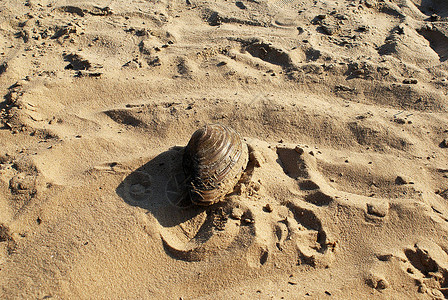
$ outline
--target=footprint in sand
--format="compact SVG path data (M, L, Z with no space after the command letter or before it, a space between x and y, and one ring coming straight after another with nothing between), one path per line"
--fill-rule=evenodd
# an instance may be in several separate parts
M286 28L296 28L298 25L297 19L286 15L280 14L276 16L273 22L273 26L277 27Z
M211 258L217 254L238 253L250 267L259 268L267 264L275 264L279 256L290 257L289 261L293 265L308 264L316 267L329 265L336 243L330 241L316 209L321 207L311 205L302 200L292 198L287 201L281 201L265 192L263 188L253 189L254 181L260 185L259 179L260 173L267 172L273 163L280 171L282 167L277 163L278 157L276 151L263 144L263 146L257 145L257 141L249 141L250 158L248 167L233 192L226 196L225 201L209 207L192 206L186 196L186 189L185 185L186 177L182 170L180 163L176 163L181 156L181 150L171 161L170 175L167 179L165 185L165 204L161 203L158 213L164 216L169 215L171 220L176 220L168 223L160 217L159 221L161 225L160 235L166 252L175 258L190 261L198 261ZM257 161L260 157L264 157L264 162ZM276 184L282 185L280 180ZM285 173L284 178L289 178Z
M230 206L225 205L218 205L206 209L202 208L193 208L189 209L196 212L195 216L173 227L164 227L160 233L166 252L178 259L189 261L200 261L218 254L237 246L241 244L240 239L244 236L252 239L248 234L251 230L251 223L246 226L242 226L240 221L229 218ZM251 214L246 211L245 214L249 216ZM179 211L173 211L175 215Z
M151 179L151 175L143 171L136 171L129 175L126 179L124 183L124 189L129 199L131 199L134 201L139 201L148 200L151 194L151 185L152 181Z
M426 293L437 299L444 299L448 298L448 253L438 245L432 242L420 241L414 245L414 246L404 250L406 258L404 266L408 274L414 278L420 293Z
M315 158L299 147L280 146L276 147L255 139L247 139L249 154L249 162L241 178L232 192L225 196L225 200L209 207L193 206L187 197L186 178L182 166L183 147L176 147L159 155L128 176L118 188L118 192L133 205L142 207L155 217L160 226L159 233L166 253L174 258L187 261L199 261L225 255L236 257L251 268L260 268L274 264L286 267L301 265L309 265L315 267L324 267L329 265L333 259L336 245L325 223L325 215L332 207L336 201L329 193L325 181L321 176L316 166ZM279 174L266 181L266 174ZM286 191L279 194L272 191Z
M0 267L2 263L3 263L7 256L13 253L16 247L16 243L10 231L9 227L8 227L4 224L0 224Z

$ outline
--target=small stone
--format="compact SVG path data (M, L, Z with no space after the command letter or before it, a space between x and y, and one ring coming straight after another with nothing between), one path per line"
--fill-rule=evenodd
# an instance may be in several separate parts
M411 181L408 177L401 175L402 176L397 176L395 180L395 184L400 185L410 184L414 184L415 183Z
M389 285L389 284L385 279L381 279L377 282L377 286L376 289L381 290L382 290L386 289Z
M442 140L441 144L440 142L440 147L443 148L448 148L448 138L444 138L446 139Z
M336 85L334 89L338 92L342 91L343 92L354 92L355 90L355 88L352 88L348 86L342 85ZM366 116L360 115L361 116L357 116L356 119L360 119L359 120L367 118Z
M359 32L366 32L368 30L367 26L363 25L361 26L359 26L357 30Z
M263 209L264 211L270 213L274 210L273 209L270 205L269 203L267 204L263 207Z
M406 124L406 120L405 120L401 118L394 118L394 119L393 121L398 124Z
M239 208L233 208L230 217L231 215L231 218L236 220L240 220L243 214L243 210Z
M377 258L381 261L390 261L392 259L393 255L391 254L381 254L377 255Z
M367 210L368 214L373 215L379 217L384 217L387 215L388 211L388 205L383 204L383 203L378 204L374 203L376 204L367 204Z
M4 73L7 69L8 67L8 63L6 62L2 62L4 63L0 64L0 74Z
M403 84L417 84L418 82L418 80L416 79L409 78L411 79L405 79L403 80Z
M254 220L249 218L245 218L244 221L245 223L249 224L253 224L254 222Z
M383 290L389 287L389 284L387 280L378 276L372 274L366 281L366 284L372 288L376 289L377 290Z

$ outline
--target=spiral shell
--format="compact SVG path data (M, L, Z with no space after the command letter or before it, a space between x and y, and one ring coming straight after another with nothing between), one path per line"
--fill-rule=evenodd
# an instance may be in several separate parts
M234 189L248 163L248 149L246 143L243 142L241 137L235 130L220 124L211 124L203 127L194 132L185 150L183 158L183 168L187 178L187 186L192 203L200 205L211 205L220 201L229 193Z

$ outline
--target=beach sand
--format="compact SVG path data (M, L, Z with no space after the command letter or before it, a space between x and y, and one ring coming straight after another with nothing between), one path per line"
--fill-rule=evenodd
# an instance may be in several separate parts
M444 0L341 0L147 1L2 0L0 4L0 186L0 299L331 299L448 299L448 3ZM249 148L249 163L235 189L222 202L208 207L180 205L185 191L182 153L194 130L211 123L221 123L238 131Z

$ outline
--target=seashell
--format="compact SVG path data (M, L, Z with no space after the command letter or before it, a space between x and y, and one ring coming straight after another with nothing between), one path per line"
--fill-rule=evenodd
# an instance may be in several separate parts
M203 127L194 132L188 144L185 149L183 159L183 168L187 178L187 188L192 202L198 205L211 205L220 201L229 193L234 189L248 163L248 149L241 137L235 130L220 124L211 124Z

